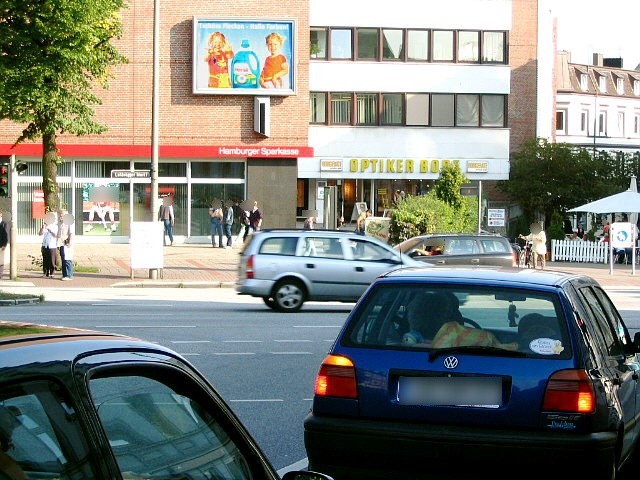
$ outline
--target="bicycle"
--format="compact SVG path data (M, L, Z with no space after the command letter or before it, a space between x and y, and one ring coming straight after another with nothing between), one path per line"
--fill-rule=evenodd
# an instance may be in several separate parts
M534 268L534 264L532 248L532 242L527 241L522 249L521 249L518 260L518 266L521 268Z

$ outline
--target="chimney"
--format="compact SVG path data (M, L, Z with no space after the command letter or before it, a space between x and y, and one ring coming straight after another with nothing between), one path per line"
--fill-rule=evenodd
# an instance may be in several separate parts
M598 53L594 53L593 56L593 66L598 66L602 67L603 65L603 54Z

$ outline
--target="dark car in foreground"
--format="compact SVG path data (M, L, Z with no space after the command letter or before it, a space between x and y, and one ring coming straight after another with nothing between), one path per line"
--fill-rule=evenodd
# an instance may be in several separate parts
M396 245L395 249L419 261L436 265L461 266L486 266L517 267L518 255L514 250L509 239L500 235L484 233L476 234L455 234L429 234L412 237Z
M154 479L161 480L174 479L275 480L279 477L245 428L206 379L176 353L159 345L128 337L100 332L0 322L0 478L13 480L32 479ZM329 477L311 472L288 472L283 478L290 480L321 480Z
M623 320L604 290L590 277L559 272L493 268L442 268L395 270L376 280L352 310L318 373L312 408L304 423L304 437L310 467L341 479L387 478L519 478L523 475L558 479L573 478L614 479L624 464L633 464L640 426L639 333L632 340Z

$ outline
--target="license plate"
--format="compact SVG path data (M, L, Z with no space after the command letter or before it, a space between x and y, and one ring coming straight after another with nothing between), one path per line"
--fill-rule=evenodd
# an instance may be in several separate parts
M403 405L430 405L453 406L475 406L487 408L498 408L502 403L502 379L498 377L400 377L398 383L397 401Z

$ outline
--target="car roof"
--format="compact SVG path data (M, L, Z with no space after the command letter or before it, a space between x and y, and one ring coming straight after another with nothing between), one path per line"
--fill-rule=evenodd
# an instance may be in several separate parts
M597 283L593 278L587 276L567 272L531 269L526 269L499 267L444 267L432 268L416 267L400 268L387 273L379 277L378 281L393 281L397 279L405 281L419 281L424 280L432 282L441 282L472 283L485 282L498 283L503 282L512 286L522 286L531 285L557 287L569 281L574 280L592 284Z

